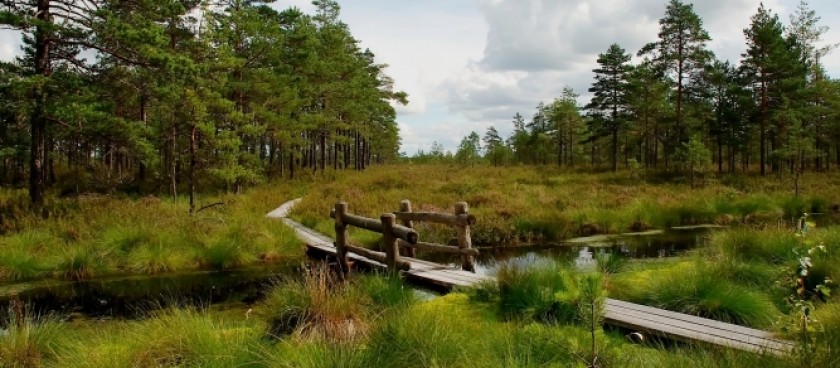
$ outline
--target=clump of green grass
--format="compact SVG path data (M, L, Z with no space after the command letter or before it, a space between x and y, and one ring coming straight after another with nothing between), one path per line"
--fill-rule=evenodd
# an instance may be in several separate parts
M128 267L131 271L142 274L155 274L175 271L178 270L188 268L193 259L192 254L183 251L185 250L167 246L160 242L152 244L145 244L132 250L128 257L129 261Z
M723 275L716 273L715 268L693 262L678 262L664 267L622 274L612 278L610 290L612 297L619 299L698 316L733 323L761 328L769 326L781 314L767 295L730 281Z
M140 226L125 226L117 225L106 229L102 232L99 238L102 247L117 253L127 254L142 246L153 242L155 239L150 231Z
M241 266L252 260L248 259L251 255L244 249L244 244L246 240L243 235L235 232L230 232L220 237L209 239L205 245L197 250L201 266L218 270L223 270Z
M710 272L719 276L724 279L739 285L755 290L762 290L766 291L776 289L776 282L781 278L783 271L782 266L759 261L749 261L740 259L720 258L708 265Z
M0 222L11 221L8 225L14 232L0 239L0 280L18 280L54 277L78 280L117 274L148 274L196 269L228 269L252 264L286 261L302 258L304 254L292 231L276 221L264 218L265 214L288 199L294 188L288 185L262 187L240 195L222 195L217 199L225 204L189 216L187 202L181 199L160 199L149 196L137 199L110 195L84 195L60 199L48 198L45 213L22 212L13 218L0 216ZM17 203L6 196L7 192L0 190L0 208L5 199Z
M365 362L367 366L412 367L420 366L459 367L499 366L488 352L501 350L498 339L505 331L504 326L492 325L486 320L476 315L472 309L467 296L463 294L451 294L431 301L419 304L379 322L369 337Z
M736 228L713 233L710 244L719 251L723 259L733 259L749 261L761 261L773 264L782 264L795 259L794 249L800 244L800 240L792 231L771 229L759 231L747 228Z
M367 364L364 346L359 344L327 344L317 341L307 341L283 340L272 346L260 346L258 364L254 365L272 368L364 368L372 366Z
M339 282L324 266L311 272L301 280L297 279L285 280L273 288L266 297L262 309L268 322L267 333L270 337L281 338L293 334L300 337L336 341L345 341L355 339L365 335L368 325L365 316L367 309L372 303L369 297L352 285Z
M244 328L229 327L212 319L208 316L191 310L173 310L165 313L162 317L156 318L139 331L140 336L157 337L148 341L142 349L136 346L131 355L134 366L214 366L218 367L233 366L249 362L248 352L239 350L254 338L251 330Z
M58 277L76 281L91 279L104 273L109 267L106 260L106 255L88 247L78 247L74 248L66 247L60 251L58 260L54 267L54 274Z
M360 290L362 294L369 297L374 307L378 311L383 311L394 308L403 308L414 304L417 300L412 288L408 287L399 277L381 275L355 275L352 281Z
M510 263L505 263L498 269L494 291L500 315L509 320L531 319L542 322L557 323L570 323L579 319L579 304L581 296L579 285L579 279L573 270L554 262L546 262L524 267Z
M13 280L17 281L22 280L26 280L38 278L44 275L48 268L38 256L20 248L5 248L0 253L0 279Z
M63 343L67 341L68 329L53 316L29 316L13 307L8 310L0 312L0 326L4 329L0 335L0 367L40 367L44 362L54 358L61 348Z
M814 359L819 361L813 366L836 366L840 361L840 304L834 303L819 305L812 318L814 319L817 327L817 332L815 338L817 345L817 353Z
M257 325L243 319L228 319L224 321L207 313L190 309L168 309L160 312L143 321L119 323L75 342L68 347L68 351L55 359L55 366L66 367L229 367L253 364L255 360L253 351L259 346L259 337Z

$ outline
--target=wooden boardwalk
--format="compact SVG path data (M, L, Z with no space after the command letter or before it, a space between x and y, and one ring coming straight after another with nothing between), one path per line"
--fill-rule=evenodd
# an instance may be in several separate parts
M779 355L789 354L793 349L794 343L775 338L772 333L736 325L608 298L605 304L604 323L665 338L690 343L703 343L728 347L752 352ZM403 257L402 259L411 263L411 269L402 274L415 281L445 288L460 286L471 286L481 282L492 281L493 277L473 273L456 268L414 258ZM306 243L308 252L336 257L336 249L333 244L333 239L286 217L289 211L296 202L291 200L267 216L280 219L294 230L299 238ZM351 253L350 260L368 267L385 269L385 264Z

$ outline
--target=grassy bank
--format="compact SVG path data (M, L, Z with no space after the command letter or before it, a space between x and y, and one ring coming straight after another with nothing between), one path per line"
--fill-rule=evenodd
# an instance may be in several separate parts
M21 280L51 278L78 280L117 274L152 274L199 269L222 270L248 265L289 261L303 256L300 244L288 228L263 215L301 192L287 186L268 186L238 195L222 195L203 199L202 203L220 203L190 216L187 201L146 197L135 199L117 196L91 195L62 199L53 199L46 208L49 213L47 220L26 210L20 192L4 192L2 205L11 211L5 217L6 234L0 240L0 280Z
M836 211L840 200L840 176L833 174L809 174L802 178L803 197L794 198L792 181L774 177L727 177L719 181L710 180L704 187L693 188L688 184L663 180L653 177L645 179L627 172L597 174L561 171L551 167L467 167L436 165L376 166L362 173L339 173L334 181L314 187L295 210L292 216L305 224L327 233L332 233L332 225L327 215L336 201L343 200L350 204L350 212L376 218L382 213L398 210L401 199L411 199L415 211L453 212L455 202L466 201L479 220L472 230L473 242L482 245L513 244L519 242L547 241L600 233L612 233L706 223L731 224L774 225L797 218L803 212L823 212ZM420 234L426 240L447 241L453 236L447 229L423 227ZM360 241L373 241L367 234L355 234Z
M525 286L545 276L544 270L516 271L481 297L473 292L455 293L429 301L418 301L399 280L359 276L348 284L320 277L281 281L267 299L248 310L211 311L188 309L174 309L162 311L145 320L61 325L52 320L25 319L17 328L0 337L0 359L9 366L48 367L223 367L242 366L265 367L365 367L378 366L401 367L584 367L591 359L591 334L578 317L545 319L543 314L528 312L535 306L553 304L551 294L544 299L526 301L519 295L500 291L508 287ZM597 363L605 367L733 367L759 365L763 367L788 367L793 361L724 349L676 345L663 348L657 344L633 344L618 331L603 332L599 328L595 333ZM557 284L557 302L568 308L576 303L569 295L580 295L568 276Z

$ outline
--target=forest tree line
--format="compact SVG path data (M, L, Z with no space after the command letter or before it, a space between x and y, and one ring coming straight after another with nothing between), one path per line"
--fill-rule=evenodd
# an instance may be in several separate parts
M840 168L840 80L830 78L821 63L836 45L825 45L821 39L828 28L819 24L820 17L803 1L798 5L785 26L771 10L760 5L744 33L746 44L739 65L720 60L706 47L711 38L691 5L677 0L671 0L662 19L657 40L646 45L636 53L638 63L631 63L632 55L616 43L598 56L589 104L578 106L578 93L568 87L550 104L540 102L530 120L517 113L513 118L513 132L505 140L492 125L481 137L476 131L464 137L455 153L447 155L438 143L428 152L421 151L412 159L419 161L453 160L462 163L471 163L481 159L495 165L514 163L601 167L616 170L620 167L694 171L696 165L711 166L720 173L755 170L761 174L790 172L797 174L805 170L823 171Z
M393 82L384 72L386 65L376 63L372 52L361 48L339 16L340 6L332 0L315 0L315 15L306 15L296 8L277 11L261 0L3 0L0 4L0 25L21 32L24 45L23 56L0 65L0 180L4 186L28 187L32 203L40 204L51 185L64 192L129 190L176 195L188 191L192 211L195 193L203 187L236 190L272 177L295 177L301 170L362 169L373 163L396 159L399 146L399 135L393 103L407 103L407 94L393 90Z

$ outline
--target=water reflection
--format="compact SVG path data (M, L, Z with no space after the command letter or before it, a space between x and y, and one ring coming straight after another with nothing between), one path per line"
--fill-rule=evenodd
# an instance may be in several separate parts
M577 239L561 244L500 248L482 248L479 256L476 260L476 273L492 276L500 263L511 262L521 267L547 260L571 264L580 269L590 269L596 265L598 259L607 260L611 257L617 257L639 259L673 257L704 244L708 241L710 229L701 229L677 230L639 234L630 234L615 236L601 236ZM421 254L422 258L455 266L459 265L457 258L438 254Z
M269 268L259 268L220 272L201 272L163 275L118 277L77 282L70 282L50 280L16 284L0 285L0 310L6 310L11 303L23 302L32 314L56 313L66 316L121 317L140 317L152 310L174 305L179 306L187 305L204 307L221 303L250 303L261 298L272 282L285 275L299 274L301 269L300 265L291 265Z
M596 259L593 257L594 253L590 251L589 247L582 247L579 251L577 256L574 260L574 264L577 269L589 271L596 267L597 263Z

